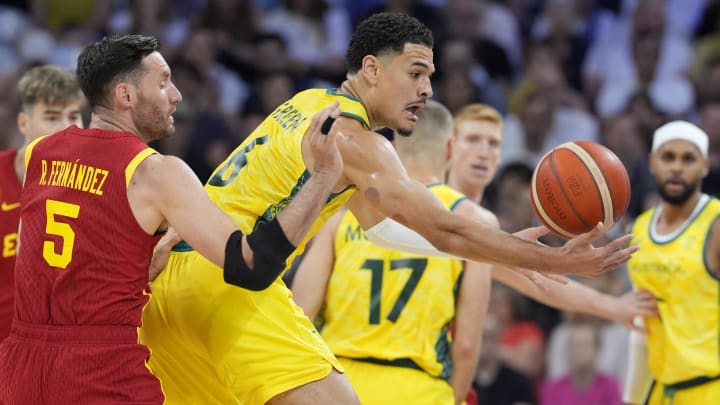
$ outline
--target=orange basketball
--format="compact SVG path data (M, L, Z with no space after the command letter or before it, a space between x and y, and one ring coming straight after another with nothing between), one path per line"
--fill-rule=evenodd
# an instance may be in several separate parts
M539 219L551 231L561 236L570 238L593 229L596 224L601 221L611 226L619 220L628 208L630 196L630 184L627 172L619 158L610 150L599 144L586 141L564 143L552 150L543 157L535 169L530 186L531 201Z

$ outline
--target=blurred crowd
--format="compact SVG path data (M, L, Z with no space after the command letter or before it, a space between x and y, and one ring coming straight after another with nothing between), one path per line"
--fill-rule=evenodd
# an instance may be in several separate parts
M183 98L175 116L176 135L154 146L164 152L184 158L204 182L214 168L273 109L297 91L309 87L336 87L345 76L344 53L354 26L366 16L379 11L403 11L426 23L435 33L434 97L454 112L470 103L481 102L497 108L505 117L502 169L484 204L496 212L505 230L515 231L535 223L527 192L533 166L546 151L562 142L583 139L603 143L616 153L632 176L632 200L626 223L655 200L646 160L653 130L668 120L682 118L699 124L709 135L711 171L702 188L716 196L720 187L720 0L172 0L29 0L0 2L0 148L21 144L15 121L17 110L14 87L20 74L33 65L49 63L74 69L77 56L84 45L110 33L141 33L158 35ZM590 366L622 382L627 334L621 327L599 323L590 336L572 326L587 323L574 314L561 314L530 302L499 286L494 290L488 334L498 333L497 344L508 349L504 361L533 381L536 399L563 387L539 385ZM602 291L620 294L627 287L621 272L594 281ZM476 388L482 391L483 370L481 366Z

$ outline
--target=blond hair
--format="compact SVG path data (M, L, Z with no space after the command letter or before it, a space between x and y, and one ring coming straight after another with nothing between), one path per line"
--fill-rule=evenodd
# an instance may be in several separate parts
M502 128L503 124L503 119L500 113L494 108L488 105L480 103L473 103L462 108L454 117L454 125L455 133L457 133L457 128L462 122L469 121L484 121L496 124Z
M19 106L21 111L25 111L30 107L40 102L52 105L56 104L65 105L74 102L84 103L85 99L76 76L73 72L57 66L49 65L45 65L35 67L27 71L20 79L17 85L17 91Z

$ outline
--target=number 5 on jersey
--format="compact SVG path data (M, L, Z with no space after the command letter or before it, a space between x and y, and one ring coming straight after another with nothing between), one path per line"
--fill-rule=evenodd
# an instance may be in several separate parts
M63 239L60 252L58 253L55 241L45 240L43 247L43 256L46 262L51 266L65 269L72 260L73 249L75 240L75 233L71 226L66 223L57 220L63 217L77 219L79 215L80 205L47 199L46 202L46 213L47 219L45 232L49 235L56 235Z

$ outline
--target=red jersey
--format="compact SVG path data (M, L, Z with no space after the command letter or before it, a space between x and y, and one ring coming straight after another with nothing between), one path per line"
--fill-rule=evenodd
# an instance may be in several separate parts
M2 252L0 256L0 341L7 337L9 333L14 311L14 271L17 246L17 233L20 214L20 199L21 185L15 170L14 161L17 151L16 149L0 151L0 241Z
M160 237L147 234L139 225L131 211L127 197L127 185L138 164L155 152L131 133L72 127L43 138L28 147L25 160L27 171L22 197L20 241L16 267L16 318L26 323L41 325L103 325L140 326L142 309L147 301L148 269L154 246Z

